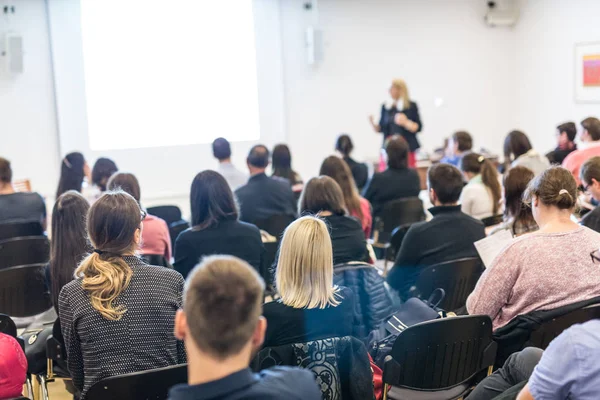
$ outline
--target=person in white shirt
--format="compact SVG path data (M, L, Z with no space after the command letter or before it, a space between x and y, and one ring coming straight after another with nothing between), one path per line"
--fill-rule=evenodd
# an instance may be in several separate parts
M498 177L498 173L492 163L483 156L476 153L469 153L462 158L461 165L461 169L465 178L469 182L463 189L460 200L462 213L463 212L477 219L482 219L500 214L501 210L500 203L502 192Z
M506 170L511 167L522 166L527 168L534 172L534 175L538 175L548 168L550 165L548 158L532 149L532 146L526 134L518 130L514 130L509 133L505 139L504 146L505 166Z
M229 185L232 191L234 191L248 182L248 175L235 167L231 161L231 150L230 143L224 138L221 137L214 140L212 144L213 154L219 161L219 165L217 170L225 179Z

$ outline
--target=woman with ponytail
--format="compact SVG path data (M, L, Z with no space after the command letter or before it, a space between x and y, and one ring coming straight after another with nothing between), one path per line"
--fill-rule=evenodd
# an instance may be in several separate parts
M476 153L469 153L462 158L461 163L461 169L468 183L463 189L460 200L462 212L463 212L477 219L481 219L497 215L501 213L501 208L500 203L502 192L497 171L492 163L483 156Z
M104 193L91 207L87 216L87 229L90 242L94 249L81 263L75 271L75 280L64 286L59 295L59 316L66 348L68 366L75 386L81 393L81 400L85 399L87 391L95 383L107 377L173 365L186 362L184 346L173 335L175 313L181 307L184 281L180 274L170 269L146 265L136 254L140 244L144 215L136 200L124 191Z

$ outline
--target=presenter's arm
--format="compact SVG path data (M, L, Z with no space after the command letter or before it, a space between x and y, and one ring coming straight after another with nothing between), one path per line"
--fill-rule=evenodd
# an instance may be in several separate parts
M413 102L410 109L406 112L401 112L395 115L395 123L401 126L408 131L416 134L422 130L422 124L417 104ZM410 113L410 118L406 115Z
M381 132L381 128L380 124L376 124L375 121L375 119L373 115L370 115L369 117L369 121L373 129L376 133L380 133Z

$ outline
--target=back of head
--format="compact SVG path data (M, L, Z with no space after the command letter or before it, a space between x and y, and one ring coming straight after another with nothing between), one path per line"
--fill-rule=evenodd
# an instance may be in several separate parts
M285 231L281 242L276 274L276 285L283 303L294 308L324 308L329 305L336 306L340 302L335 298L338 288L333 285L333 258L331 241L327 227L323 221L318 218L310 216L304 216L291 223Z
M600 141L600 119L593 117L589 117L581 121L581 126L587 131L592 141Z
M214 140L212 144L213 156L221 161L231 158L231 150L230 143L224 138L221 137Z
M524 195L525 200L531 202L535 196L541 203L547 206L555 207L561 210L571 210L576 206L577 196L577 184L570 171L559 166L554 166L547 169L542 173L538 175L530 182Z
M81 192L83 180L85 176L84 171L84 167L86 162L84 156L78 152L74 152L66 155L61 162L61 173L56 195L56 198L68 190L74 190L78 192Z
M92 172L92 183L97 186L102 190L100 191L106 191L107 183L109 179L114 173L118 171L117 165L111 159L102 157L97 160L93 167Z
M575 123L573 122L566 122L557 126L557 129L559 133L565 132L569 141L572 142L575 140L577 132L577 128Z
M336 142L335 150L336 150L341 153L344 157L349 157L353 149L354 148L353 143L349 135L345 134L341 134L338 138Z
M509 217L518 218L519 216L524 217L531 217L531 209L523 204L523 195L529 184L535 176L531 170L522 166L518 166L508 170L504 178L505 215Z
M12 181L12 171L10 161L4 158L0 157L0 183L6 184L10 184Z
M285 178L291 181L293 180L293 176L294 174L291 167L291 153L288 146L284 144L279 144L274 147L272 154L272 163L273 175Z
M468 132L464 131L458 131L454 133L452 137L453 141L457 144L458 150L458 151L463 152L468 151L472 149L472 138L470 134Z
M594 179L600 183L600 157L596 156L589 159L584 163L582 165L580 169L580 180L588 185L592 185L592 179Z
M89 292L92 306L107 320L119 320L127 310L122 306L114 306L113 302L127 286L131 278L132 271L122 257L126 255L133 255L137 249L136 234L139 240L142 217L142 213L137 201L130 195L122 191L104 193L90 208L87 219L87 229L90 241L95 251L87 256L76 271L76 276L82 278L82 288Z
M270 154L268 149L263 145L255 145L251 149L247 158L248 165L259 169L264 169L268 166Z
M480 174L482 183L490 190L493 200L493 211L494 215L497 214L502 193L502 189L498 180L498 173L493 164L482 155L475 153L469 153L462 158L461 163L461 169L462 171L474 174Z
M398 135L394 135L386 141L385 148L388 160L387 163L389 168L397 169L408 168L408 157L409 149L408 145L406 141L402 136Z
M10 399L20 397L23 390L23 385L25 381L28 366L26 357L20 345L14 337L0 333L0 353L3 357L0 357L0 399Z
M77 191L66 191L55 202L52 213L52 234L50 264L52 281L52 298L54 306L58 307L58 298L60 291L64 285L72 280L74 272L81 261L91 250L87 237L86 224L86 217L90 207L88 201Z
M113 174L108 181L106 186L108 190L113 191L121 190L129 194L139 203L141 196L141 192L139 183L137 179L134 174L123 172L118 172Z
M360 199L356 185L350 169L345 161L338 157L334 156L328 156L323 162L320 169L319 175L331 177L341 188L346 207L350 213L357 213L361 220L363 217L360 205Z
M239 353L249 341L255 329L262 311L264 283L254 269L244 261L232 256L212 256L204 259L188 276L185 289L183 307L186 317L187 324L193 341L199 349L217 359L222 360Z
M517 158L531 150L532 148L531 144L527 136L522 131L514 130L509 133L505 139L504 146L504 150L505 162L509 163L513 160Z
M312 177L306 184L302 192L300 200L300 213L306 213L317 214L324 211L330 212L336 215L345 215L346 211L343 193L339 185L333 179L328 176Z
M430 167L428 171L428 187L434 191L439 202L444 205L448 205L457 203L460 197L464 185L462 173L457 168L450 164L440 163Z
M203 229L225 220L235 220L239 217L233 194L224 177L217 172L210 170L206 170L197 174L192 183L190 194L190 201L192 217L192 226L198 229Z

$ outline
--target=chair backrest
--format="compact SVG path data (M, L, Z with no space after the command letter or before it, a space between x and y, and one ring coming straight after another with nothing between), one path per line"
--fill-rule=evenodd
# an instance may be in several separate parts
M493 365L496 353L496 344L492 339L492 322L489 316L477 315L438 319L411 326L399 334L392 348L391 359L385 362L383 380L386 384L414 389L427 390L437 390L448 389L469 381L477 374L488 367Z
M272 266L276 264L276 259L279 246L279 242L262 242L265 249L264 258L261 264L261 269L260 274L263 278L267 286L271 285L274 279Z
M17 237L0 241L0 270L6 268L23 265L45 263L49 261L50 246L47 236L29 236L27 237Z
M497 225L502 223L503 221L503 215L499 214L501 215L497 215L481 219L481 220L485 227L489 227Z
M271 235L275 236L279 241L286 227L294 221L294 217L287 215L274 215L265 219L253 221L258 228L267 232Z
M0 314L0 333L1 333L14 337L16 337L17 333L17 328L15 322L8 315L4 314Z
M159 254L143 254L145 255L141 255L141 257L144 261L150 265L159 266L163 267L170 268L172 269L173 267L168 260L166 260L164 256Z
M156 216L164 220L169 225L174 222L178 221L182 219L182 214L180 208L174 205L166 205L162 206L151 207L147 208L147 212L152 215Z
M391 201L385 204L375 224L375 229L378 235L378 242L383 243L387 243L392 232L396 227L425 220L425 215L422 201L417 197L410 197Z
M439 306L443 309L449 311L453 311L463 307L466 303L466 299L473 290L483 270L483 266L479 258L465 258L446 262L423 268L418 277L416 283L410 293L411 297L418 297L422 299L428 299L435 289L440 288L444 289L445 293L445 298Z
M10 239L15 237L38 236L42 236L44 233L42 226L39 222L22 222L20 223L14 223L0 224L0 240Z
M15 191L18 192L31 192L31 183L29 179L21 179L17 180L13 180L12 185Z
M390 245L387 249L386 254L386 260L394 262L399 251L403 240L410 227L412 223L408 224L405 224L397 227L393 230L389 241Z
M137 400L163 400L168 398L168 390L174 385L187 382L187 364L166 367L110 377L96 383L91 387L87 394L86 399L91 400L120 399Z
M51 301L46 289L45 280L45 264L34 264L8 268L0 270L0 312L15 317L26 317L39 314L51 308Z
M600 304L595 304L583 308L577 309L561 316L552 319L541 324L538 329L534 330L531 335L528 345L544 349L558 336L565 330L573 325L583 323L591 320L600 318Z

